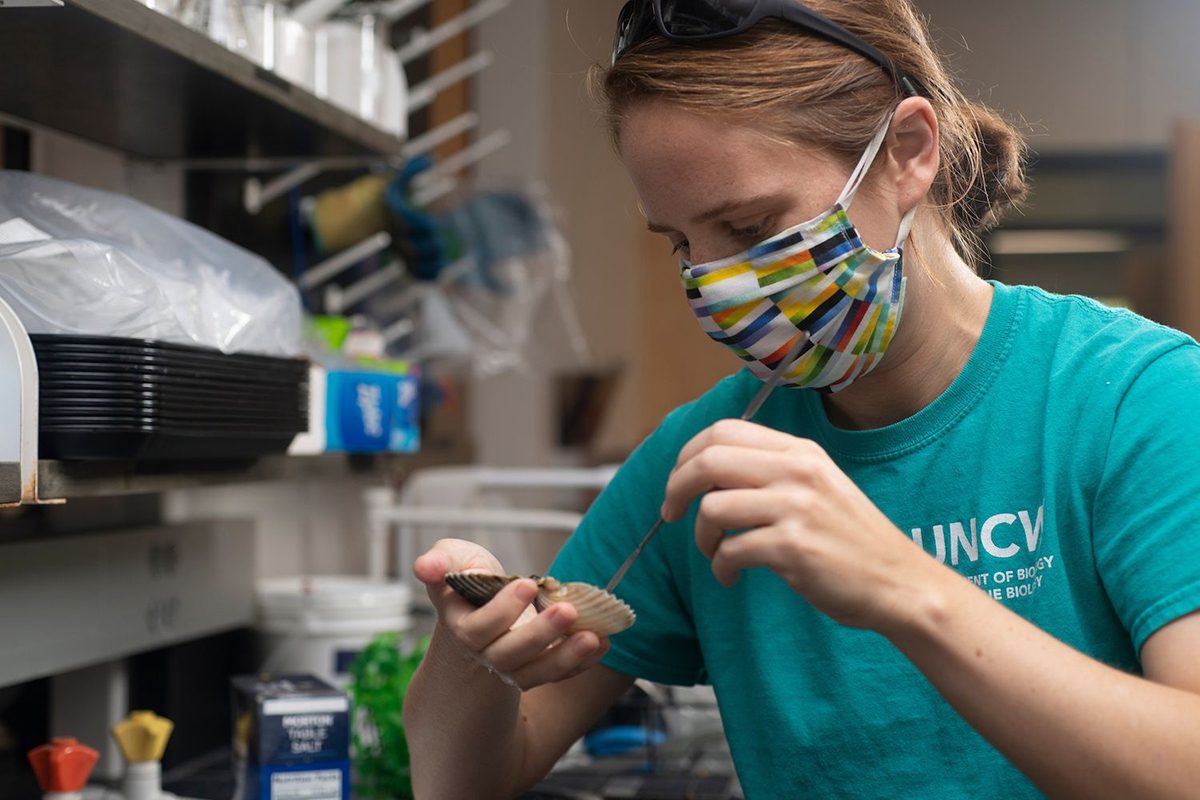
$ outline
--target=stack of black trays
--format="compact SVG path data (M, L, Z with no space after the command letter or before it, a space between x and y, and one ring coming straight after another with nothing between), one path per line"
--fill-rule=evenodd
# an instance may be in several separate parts
M150 459L237 459L284 453L296 434L307 430L308 362L304 360L240 354L224 354L217 350L138 339L92 336L32 335L39 368L41 457L67 460Z

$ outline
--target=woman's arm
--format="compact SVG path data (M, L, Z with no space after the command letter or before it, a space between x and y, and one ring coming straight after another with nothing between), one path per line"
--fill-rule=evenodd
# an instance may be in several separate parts
M1142 650L1146 679L1113 669L1060 642L937 563L932 575L917 609L893 627L887 635L964 718L1051 798L1194 798L1200 790L1200 622L1198 613L1169 624L1150 637Z
M1200 626L1196 614L1159 629L1143 646L1144 679L1110 668L1059 641L1011 611L929 555L893 525L815 443L749 423L726 420L702 432L684 448L669 481L663 511L668 522L681 518L693 499L701 495L695 534L697 547L711 559L715 577L730 586L744 567L767 566L819 609L843 624L878 631L895 643L962 716L1047 794L1075 798L1172 798L1197 795L1200 787Z
M514 797L543 776L562 753L633 683L631 678L597 664L608 644L589 631L562 638L577 613L569 604L558 604L535 616L528 605L536 588L529 580L514 581L482 608L473 608L443 583L446 572L468 569L501 572L493 557L475 544L445 539L415 563L414 572L426 584L439 616L429 649L406 694L403 713L407 742L411 754L413 787L416 798L480 800Z
M557 683L543 685L524 693L506 685L481 665L467 659L450 633L440 629L434 636L428 653L413 680L405 704L404 719L413 766L413 785L416 798L480 800L514 797L544 777L556 761L632 684L634 679L599 664L574 677Z

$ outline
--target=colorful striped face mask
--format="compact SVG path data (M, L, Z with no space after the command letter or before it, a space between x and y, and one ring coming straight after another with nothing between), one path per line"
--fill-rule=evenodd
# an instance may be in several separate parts
M692 310L709 336L733 350L758 378L765 380L801 336L807 340L781 382L791 386L837 392L878 365L894 335L900 318L905 286L901 265L901 249L910 229L915 207L902 218L895 246L884 253L866 246L846 214L892 122L890 114L864 153L832 209L784 231L735 256L703 264L681 263L682 278Z

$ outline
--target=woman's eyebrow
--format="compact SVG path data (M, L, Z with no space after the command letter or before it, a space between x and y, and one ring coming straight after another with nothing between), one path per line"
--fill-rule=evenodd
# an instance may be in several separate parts
M754 207L771 205L787 198L785 193L773 193L738 199L722 203L698 215L693 219L693 223L698 224L705 223L734 211L749 207Z
M696 216L693 220L693 224L702 224L722 216L741 209L772 205L781 201L786 201L789 197L784 193L774 193L754 196L724 202ZM663 234L677 232L675 228L648 220L647 229L652 232Z

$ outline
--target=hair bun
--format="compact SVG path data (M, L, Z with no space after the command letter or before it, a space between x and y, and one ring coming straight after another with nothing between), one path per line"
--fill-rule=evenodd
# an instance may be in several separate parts
M986 106L968 101L964 109L965 116L973 128L973 134L978 150L963 154L974 164L960 174L971 176L969 184L965 186L952 210L957 226L966 231L982 233L996 226L1005 212L1016 206L1027 197L1029 189L1025 173L1027 148L1021 135L1006 121Z

